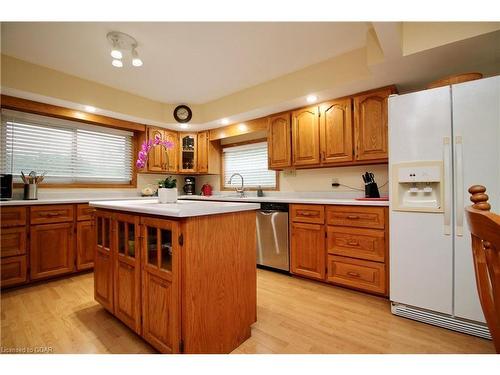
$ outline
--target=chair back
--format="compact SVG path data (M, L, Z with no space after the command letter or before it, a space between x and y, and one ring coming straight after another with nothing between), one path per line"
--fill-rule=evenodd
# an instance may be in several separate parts
M470 199L474 204L466 208L466 214L471 233L472 241L472 248L477 288L483 312L494 343L496 352L500 354L500 216L489 211L491 207L488 201L488 197L485 186L475 185L468 190L471 195Z

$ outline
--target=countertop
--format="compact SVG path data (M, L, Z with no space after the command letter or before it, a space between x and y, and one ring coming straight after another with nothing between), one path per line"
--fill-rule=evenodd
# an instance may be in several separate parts
M184 200L209 201L240 202L251 202L260 203L267 202L284 203L307 204L336 205L347 205L370 206L389 206L389 201L371 201L357 200L353 198L323 198L284 196L269 196L259 197L253 196L242 198L230 194L226 195L214 195L210 196L190 195L182 195L177 199Z
M122 201L125 200L151 200L151 197L129 196L127 197L84 197L62 198L45 198L34 200L24 200L20 199L18 200L0 201L0 207L7 206L39 205L62 204L87 203L91 201L111 201L118 200Z
M260 209L260 204L244 202L204 202L183 200L176 203L160 204L157 199L128 200L114 201L90 201L89 204L94 207L99 208L155 215L170 217L188 217L212 215L235 212L256 210Z
M305 204L340 205L378 206L389 206L389 201L361 201L351 197L334 197L321 196L317 197L309 196L300 196L292 194L287 194L271 195L262 197L252 196L248 196L245 198L240 198L235 194L228 193L226 194L216 194L209 197L197 195L183 195L178 197L179 200L213 201L232 202L260 203L267 202ZM158 197L121 196L119 197L83 197L61 198L44 198L36 200L20 200L0 201L0 207L9 206L38 205L63 204L83 203L105 201L148 200L154 200Z

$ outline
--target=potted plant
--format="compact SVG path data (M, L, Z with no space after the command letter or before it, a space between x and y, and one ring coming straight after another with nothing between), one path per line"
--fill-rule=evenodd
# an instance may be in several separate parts
M178 194L176 186L176 180L170 176L163 180L159 180L158 199L159 203L175 203L177 200L177 194Z

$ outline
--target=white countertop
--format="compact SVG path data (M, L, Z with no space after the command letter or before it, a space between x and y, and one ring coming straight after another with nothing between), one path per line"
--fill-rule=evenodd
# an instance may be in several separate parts
M212 215L235 212L256 210L260 209L260 204L244 202L204 202L183 200L176 203L162 204L158 203L158 198L154 199L140 200L102 201L90 201L89 204L94 207L99 208L116 210L139 213L171 217L188 217Z
M117 198L109 197L83 197L61 198L45 198L34 200L24 200L20 199L18 200L0 201L0 207L5 206L37 205L60 204L87 203L91 201L95 201L132 200L146 200L151 199L151 197L129 196L127 197L115 197Z
M229 195L214 195L210 196L190 195L186 195L178 196L180 200L212 201L237 202L252 202L261 203L265 202L284 203L307 204L338 205L348 205L371 206L389 206L389 201L373 201L357 200L353 198L323 198L284 196L269 196L259 197L253 196L242 198L236 197L238 196L227 194Z

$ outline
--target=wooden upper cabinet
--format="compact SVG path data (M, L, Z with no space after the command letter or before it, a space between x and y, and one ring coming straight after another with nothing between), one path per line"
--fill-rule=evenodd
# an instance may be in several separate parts
M148 159L148 171L159 172L164 171L165 167L165 160L166 158L164 154L166 150L162 147L155 147L149 152ZM152 128L148 128L148 140L153 140L157 138L164 139L164 132L162 129Z
M273 116L268 118L268 166L270 169L291 167L292 163L291 157L291 136L290 113L289 112Z
M163 171L170 172L174 173L178 171L178 134L177 132L165 130L163 139L172 142L174 146L170 149L166 150L162 147L157 147L162 149L164 159L163 160Z
M321 151L321 164L331 164L341 162L348 162L353 160L352 118L352 111L351 98L330 101L322 104L320 110L320 129Z
M389 87L359 95L354 97L354 132L356 160L361 161L369 160L388 159L388 96L396 91L393 87Z
M30 278L33 280L69 273L74 271L74 244L73 237L74 223L57 223L55 224L33 225L30 228L31 235L30 242Z
M197 164L197 134L193 133L179 133L179 172L196 172Z
M209 169L209 134L207 130L203 132L199 132L197 135L197 172L202 173L208 173Z
M293 162L295 166L320 165L320 148L319 125L319 115L318 107L313 106L297 110L292 112L292 126Z

